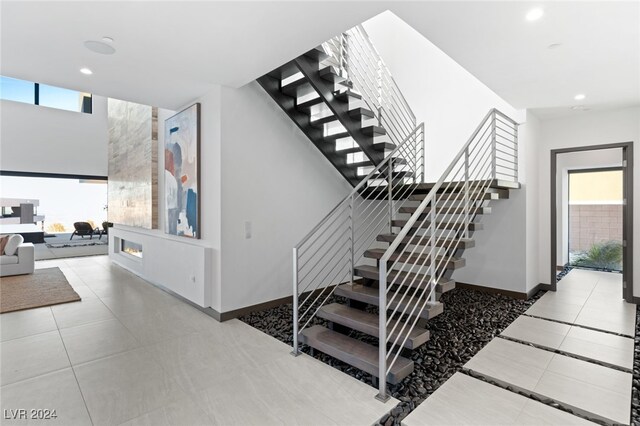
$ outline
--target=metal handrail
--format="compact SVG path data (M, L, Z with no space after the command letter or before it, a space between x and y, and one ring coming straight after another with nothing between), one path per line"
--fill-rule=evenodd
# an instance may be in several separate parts
M365 105L373 112L378 124L385 129L390 140L397 145L407 137L416 126L416 117L390 72L362 25L359 25L324 43L323 48L338 69L340 75L348 79L352 86L354 91L360 94Z
M391 229L391 221L421 181L424 173L424 123L421 123L376 166L307 234L293 247L293 354L299 354L298 335L313 319L320 308L333 293L331 285L341 283L350 278L353 282L355 264L382 229ZM414 155L414 161L404 161L405 153ZM398 173L404 173L405 177L398 177ZM399 165L399 158L404 160ZM375 182L384 179L380 184Z
M403 345L416 325L420 314L428 305L436 302L435 295L436 286L445 275L448 263L452 260L457 246L468 234L471 219L476 215L475 211L485 203L483 196L493 181L500 179L518 182L518 123L496 109L492 109L486 115L411 216L380 259L379 278L380 299L379 320L379 393L376 398L384 400L388 399L385 379L400 355L400 351L395 349ZM509 128L510 139L502 135L502 143L509 146L514 152L510 155L502 153L506 158L497 155L498 124ZM409 316L404 322L395 322L389 331L392 318ZM404 272L403 279L399 273L389 280L389 274L391 270ZM425 229L425 234L416 232L406 239L412 229ZM462 201L453 195L455 191L463 192ZM389 261L394 254L398 256L395 261ZM395 333L393 341L389 337ZM428 279L420 279L426 275Z

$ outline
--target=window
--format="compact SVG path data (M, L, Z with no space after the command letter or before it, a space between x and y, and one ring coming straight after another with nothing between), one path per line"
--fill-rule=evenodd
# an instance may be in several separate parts
M35 104L35 94L34 83L2 76L0 76L0 98L12 101Z
M0 76L0 99L26 103L71 111L87 113L92 113L92 94L52 86L35 83L3 76Z

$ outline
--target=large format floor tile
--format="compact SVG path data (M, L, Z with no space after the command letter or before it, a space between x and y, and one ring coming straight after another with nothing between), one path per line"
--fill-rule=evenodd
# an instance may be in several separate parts
M7 313L0 315L0 328L1 326L0 336L2 341L14 339L57 330L56 323L50 307L45 307L41 308L25 310Z
M79 426L92 424L72 370L68 368L2 387L0 391L1 409L4 415L5 410L28 409L34 409L55 410L55 418L19 420L10 420L3 416L2 425L22 425L49 424L69 426ZM30 417L32 413L26 413Z
M139 347L140 345L130 332L116 319L101 321L63 329L60 332L72 365L75 365L102 358L118 353L127 351Z
M464 366L468 369L507 386L511 386L537 396L554 400L562 405L601 420L616 423L629 424L632 374L624 372L529 346L500 339L494 339ZM501 340L509 344L495 344ZM537 366L532 360L538 360Z
M1 384L4 385L35 377L71 366L58 330L12 340L0 343L1 375Z
M490 342L479 352L465 364L464 368L474 371L501 382L523 389L533 389L538 382L554 355L552 352L539 349L502 339L496 338Z
M456 373L414 411L401 422L404 426L453 425L541 425L545 424L556 425L587 425L594 424L581 418L509 391L460 373Z
M633 370L633 359L634 341L630 338L577 326L573 326L548 320L525 316L521 316L502 332L502 336L533 344L540 347L555 350L559 350L568 354L574 355L582 359L591 360L613 366Z
M104 320L115 318L112 312L98 299L90 299L59 305L53 306L52 311L58 326L61 329Z
M79 385L94 424L118 424L135 418L187 397L178 385L162 368L159 364L152 360L147 351L143 349L136 349L131 351L83 364L74 367Z

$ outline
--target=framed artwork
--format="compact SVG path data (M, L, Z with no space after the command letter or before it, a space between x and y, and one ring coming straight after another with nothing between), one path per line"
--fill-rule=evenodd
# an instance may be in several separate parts
M200 238L200 135L200 104L196 103L173 116L165 121L164 160L164 173L165 233L193 238Z

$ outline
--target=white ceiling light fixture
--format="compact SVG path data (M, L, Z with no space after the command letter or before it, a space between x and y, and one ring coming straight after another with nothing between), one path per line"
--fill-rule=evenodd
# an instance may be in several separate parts
M108 43L110 44L114 42L114 39L111 37L107 36L103 36L102 39L103 42Z
M575 95L574 99L578 101L584 100L586 97L586 95L584 94L579 94Z
M110 55L115 53L115 48L109 44L102 41L88 40L84 42L84 46L89 50L95 53L106 55Z
M84 67L80 69L80 72L85 75L91 75L93 74L92 70L86 67Z
M547 49L554 50L562 46L562 43L552 43L547 46Z
M571 109L575 111L589 111L590 109L590 108L583 105L576 105L571 107Z
M544 10L542 8L538 7L532 9L527 12L526 16L525 16L527 21L531 21L530 22L539 20L544 14Z

